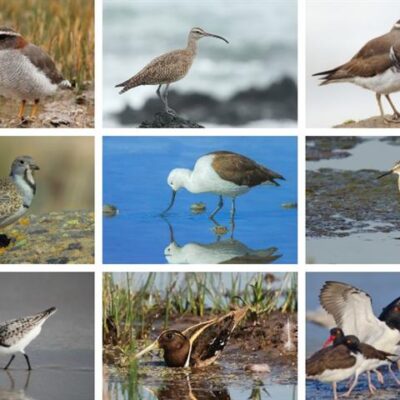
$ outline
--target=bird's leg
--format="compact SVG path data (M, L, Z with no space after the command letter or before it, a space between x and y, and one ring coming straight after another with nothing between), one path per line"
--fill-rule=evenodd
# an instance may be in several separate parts
M368 387L371 394L373 394L377 391L376 387L372 384L371 378L371 374L370 371L367 371L368 383Z
M217 207L212 213L209 217L211 219L213 219L216 214L222 209L223 205L223 197L221 196L219 196L219 201Z
M35 99L32 108L30 116L31 120L36 119L38 113L39 103L40 100L39 99Z
M165 111L169 114L173 116L175 116L178 114L173 109L168 106L168 97L169 85L171 84L166 84L166 85L163 96L164 98Z
M231 213L231 239L233 239L233 235L235 227L235 220L236 208L235 204L236 198L232 198Z
M28 366L28 369L29 371L32 370L30 362L28 355L24 353L24 356Z
M391 374L391 375L397 384L400 385L400 381L396 376L393 370L392 369L391 365L390 363L388 367Z
M348 397L352 394L351 393L356 385L357 385L358 381L358 375L356 374L354 378L354 380L351 386L347 392L342 396L344 397Z
M20 106L19 109L18 116L21 121L24 119L24 113L26 104L26 100L21 100Z
M384 378L381 372L380 371L375 369L374 371L376 374L378 382L382 384L383 386L384 382Z
M161 90L162 84L160 84L157 89L156 93L159 98L163 103L164 105L164 101L161 95Z
M337 383L335 382L332 383L333 393L333 398L334 400L338 400L337 389Z
M392 109L394 113L392 117L388 120L391 122L396 123L400 123L400 114L396 108L395 107L389 95L385 95L386 98Z
M386 123L388 122L385 116L382 105L381 98L381 94L377 93L376 94L376 98L380 112L382 119L383 117L384 123Z
M13 354L10 359L6 366L5 365L4 370L7 370L15 358L15 354Z

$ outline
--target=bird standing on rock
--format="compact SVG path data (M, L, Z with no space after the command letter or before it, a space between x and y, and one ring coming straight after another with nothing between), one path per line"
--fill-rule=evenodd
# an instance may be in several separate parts
M181 80L188 72L192 64L197 53L197 41L204 37L212 37L217 38L229 43L226 39L221 36L205 32L203 29L195 27L189 32L187 47L184 49L177 50L166 53L154 59L135 75L131 78L115 86L124 88L119 93L121 94L135 87L143 85L159 85L156 93L164 105L166 112L172 115L176 115L176 113L168 104L168 91L171 83ZM163 85L166 85L163 93L160 92Z

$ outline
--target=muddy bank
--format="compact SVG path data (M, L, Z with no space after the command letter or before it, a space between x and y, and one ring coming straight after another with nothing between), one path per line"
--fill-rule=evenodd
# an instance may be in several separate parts
M352 171L345 171L329 169L321 169L317 171L307 171L306 179L307 183L306 196L307 203L306 214L307 237L341 237L356 233L387 232L395 231L400 229L400 221L399 217L400 207L396 176L389 176L382 179L376 179L383 171L368 170Z
M352 149L358 144L366 140L360 137L351 136L335 137L337 136L324 137L320 136L316 137L309 137L306 138L306 161L318 161L324 159L339 159L348 157L352 154L348 151Z
M41 104L39 113L37 119L33 121L28 120L21 122L17 116L19 107L18 101L6 99L0 96L0 128L94 128L94 94L93 85L88 84L88 88L79 92L67 90L59 91L54 97L44 100ZM26 118L30 115L31 107L27 105L25 113Z
M64 212L54 212L43 215L29 215L18 222L1 230L0 234L5 234L13 240L7 248L0 248L0 264L89 264L94 263L94 213L86 211L66 211Z
M254 121L265 120L297 120L297 85L292 79L287 77L262 89L251 88L237 93L227 100L220 100L207 94L197 93L181 94L171 89L168 96L169 105L181 115L190 120L221 125L240 126ZM156 95L148 100L141 109L134 109L128 105L122 110L112 116L122 125L131 126L136 126L145 121L153 121L154 115L162 110L162 104Z
M395 123L393 122L389 123L385 122L383 118L380 116L373 116L375 117L371 117L364 120L356 121L350 120L338 125L334 126L334 128L400 128L400 123ZM391 115L385 115L390 119Z

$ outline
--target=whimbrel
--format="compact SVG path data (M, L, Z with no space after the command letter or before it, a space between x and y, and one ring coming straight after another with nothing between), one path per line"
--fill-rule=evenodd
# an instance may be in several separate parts
M394 166L388 171L377 177L377 179L380 179L388 175L393 174L397 174L398 176L398 188L400 192L400 161L397 161Z
M197 41L204 37L212 37L217 38L229 43L226 39L218 35L205 32L203 29L195 27L189 32L187 47L184 49L172 51L164 54L154 59L135 75L126 81L115 86L124 88L119 93L121 94L135 87L143 85L158 85L157 94L164 105L166 112L173 115L177 115L175 111L168 106L168 91L171 83L181 80L188 72L192 64L197 53ZM161 91L163 85L166 85L162 94Z
M395 107L389 95L392 93L400 91L400 52L400 19L388 33L373 39L366 43L356 55L348 62L338 67L325 71L314 74L313 76L321 76L322 81L321 86L331 83L344 82L349 82L375 92L379 110L384 122L400 122L400 114ZM381 95L385 96L394 113L391 118L387 118L384 113L381 100Z
M217 151L204 155L197 160L193 170L178 168L172 170L169 175L167 180L168 184L172 189L172 196L170 204L164 212L165 213L173 206L176 194L179 189L183 187L192 193L212 193L219 196L219 202L217 207L210 216L211 220L220 211L223 206L223 196L227 196L232 198L232 203L231 216L234 217L235 213L235 201L236 197L248 192L252 188L259 185L272 184L279 186L275 179L285 180L283 176L269 169L242 155L233 152L225 151Z

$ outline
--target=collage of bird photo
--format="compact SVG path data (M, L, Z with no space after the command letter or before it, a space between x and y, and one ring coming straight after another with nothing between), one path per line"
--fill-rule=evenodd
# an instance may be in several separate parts
M0 0L0 400L277 400L400 399L400 23L399 0Z

